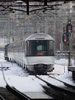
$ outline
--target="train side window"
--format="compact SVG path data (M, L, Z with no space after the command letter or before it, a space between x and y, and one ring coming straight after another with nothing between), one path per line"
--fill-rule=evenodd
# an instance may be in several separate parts
M26 42L24 40L23 44L24 54L26 57Z
M26 41L26 56L30 55L29 54L29 41Z
M54 41L49 41L49 54L50 56L54 56Z

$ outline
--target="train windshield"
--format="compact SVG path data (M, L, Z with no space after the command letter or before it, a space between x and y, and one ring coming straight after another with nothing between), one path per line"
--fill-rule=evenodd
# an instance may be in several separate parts
M46 40L29 40L31 41L27 41L26 44L26 55L29 56L54 56L54 41Z

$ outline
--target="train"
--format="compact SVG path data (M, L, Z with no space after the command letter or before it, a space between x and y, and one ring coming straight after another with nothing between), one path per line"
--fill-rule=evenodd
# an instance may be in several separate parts
M26 70L33 73L42 74L47 74L47 72L49 72L53 71L54 67L53 68L55 56L55 41L53 37L48 34L44 33L35 33L33 34L32 34L26 38L25 38L22 40L18 42L7 44L5 47L5 60L9 61L13 61L19 64L20 65Z

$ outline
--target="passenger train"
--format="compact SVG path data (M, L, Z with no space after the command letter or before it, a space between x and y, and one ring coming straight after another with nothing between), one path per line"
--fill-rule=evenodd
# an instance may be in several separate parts
M31 72L39 74L46 74L47 72L51 72L54 68L53 69L55 51L55 45L54 47L55 42L53 38L53 37L50 36L50 35L43 33L35 33L37 34L33 34L27 37L27 38L16 43L11 43L5 46L5 59L10 61L14 61L22 66L22 67Z

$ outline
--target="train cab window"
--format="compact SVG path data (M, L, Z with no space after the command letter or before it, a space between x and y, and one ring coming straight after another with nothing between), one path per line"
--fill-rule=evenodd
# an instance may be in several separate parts
M29 56L50 56L54 55L54 50L53 46L54 48L53 41L45 40L29 40L31 41L27 41L26 46L26 55Z
M40 46L37 46L37 50L39 51L42 50L42 45L38 45Z

